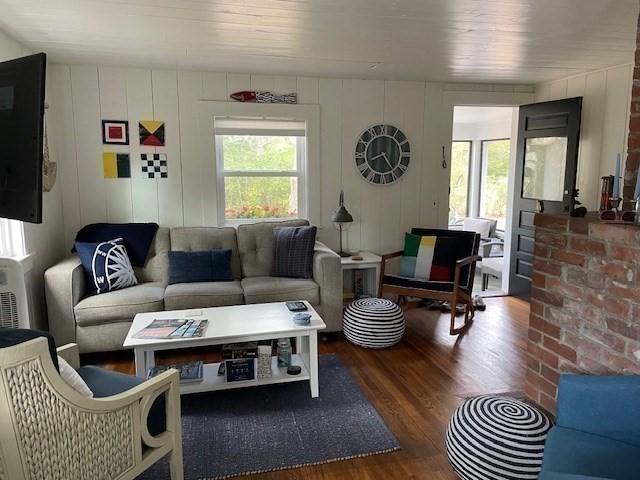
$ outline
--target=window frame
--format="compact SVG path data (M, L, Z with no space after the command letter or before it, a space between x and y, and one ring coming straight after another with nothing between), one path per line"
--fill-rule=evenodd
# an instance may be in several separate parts
M0 218L0 256L6 257L19 258L26 256L26 247L24 229L24 225L22 221L5 218Z
M185 222L188 218L191 224L226 226L225 218L219 215L218 179L215 134L216 127L215 122L218 117L244 117L274 119L285 119L306 122L306 181L304 187L306 194L305 205L306 219L312 224L321 226L323 218L321 187L321 136L320 105L301 103L294 104L234 102L206 99L200 99L189 105L194 111L195 117L184 134L192 141L184 143L182 151L183 169L188 165L192 176L198 171L198 178L191 178L190 184L199 184L203 189L197 192L184 188L183 197L190 210L185 209ZM325 157L334 153L324 152ZM199 139L207 139L204 143Z
M467 190L465 216L468 217L470 216L471 208L471 196L472 176L473 154L473 150L474 140L452 140L452 150L454 143L466 143L469 145L468 162L468 171ZM449 179L449 195L451 195L451 179ZM449 225L452 226L461 225L459 224L451 224L449 218ZM453 156L451 154L451 159Z
M298 218L307 218L308 214L307 209L308 202L306 185L307 181L307 136L296 136L296 170L224 170L224 148L223 135L215 135L216 179L217 183L218 223L224 225L235 226L243 224L271 221L283 221ZM295 217L234 218L228 219L225 214L226 208L225 181L227 177L255 178L266 177L297 178L297 207L298 211ZM242 135L240 131L235 135ZM270 137L275 135L265 135Z
M485 145L492 142L506 141L511 142L511 138L489 138L480 140L481 143L480 148L480 163L478 183L477 206L477 217L482 218L482 197L482 193L485 188L485 184L486 170L487 166ZM496 232L504 233L505 231L496 227ZM505 212L505 225L506 223L508 212ZM507 170L507 179L510 173Z

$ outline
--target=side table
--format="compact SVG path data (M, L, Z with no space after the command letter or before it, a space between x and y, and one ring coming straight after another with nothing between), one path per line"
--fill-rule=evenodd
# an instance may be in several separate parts
M349 302L355 298L366 297L377 297L378 292L380 271L382 258L380 256L370 252L361 252L356 255L348 257L341 258L343 277L343 284L345 288L344 296L344 300ZM362 260L354 260L354 257L362 257Z

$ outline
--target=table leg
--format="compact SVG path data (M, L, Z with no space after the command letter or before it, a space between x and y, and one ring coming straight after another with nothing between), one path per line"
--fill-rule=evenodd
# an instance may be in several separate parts
M311 395L313 399L319 396L318 362L317 332L318 331L314 330L309 333L309 365L310 385Z
M135 370L136 376L144 378L146 370L146 354L144 350L138 349L134 349L135 366Z
M147 351L146 354L146 358L145 362L146 370L144 371L144 375L146 378L146 375L149 369L153 368L155 365L155 352L153 351Z

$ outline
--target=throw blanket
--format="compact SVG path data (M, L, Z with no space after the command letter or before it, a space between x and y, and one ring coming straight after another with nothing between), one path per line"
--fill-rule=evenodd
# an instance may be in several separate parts
M128 223L124 224L102 223L95 223L83 227L76 235L75 242L88 242L97 243L109 241L118 238L123 238L131 262L133 266L144 267L149 249L159 227L157 223ZM76 251L74 246L72 253Z

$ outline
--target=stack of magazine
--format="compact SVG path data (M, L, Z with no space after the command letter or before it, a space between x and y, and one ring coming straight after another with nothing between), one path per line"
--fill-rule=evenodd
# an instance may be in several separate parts
M208 320L182 319L155 319L146 327L133 335L133 338L140 339L166 339L193 338L202 337L208 325Z
M179 371L180 379L180 383L191 383L198 382L203 380L203 361L194 361L186 363L165 365L158 365L150 369L149 369L147 377L148 379L160 374L172 368L174 368Z

